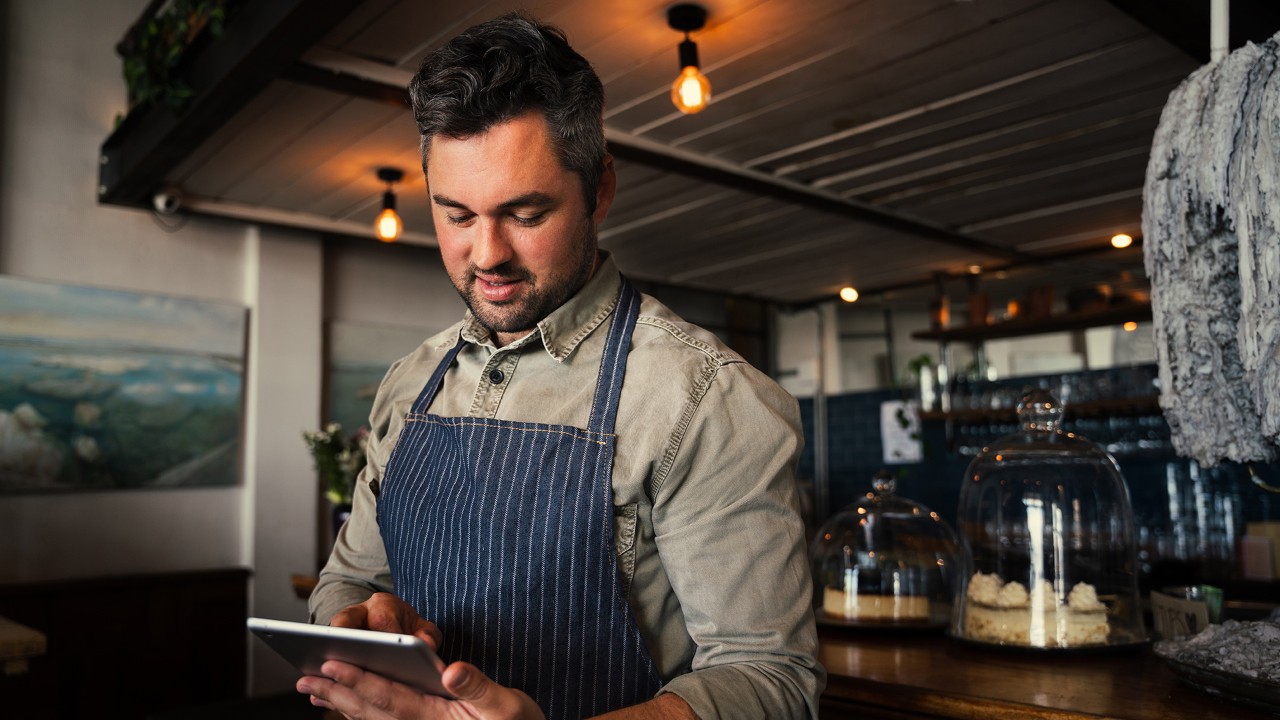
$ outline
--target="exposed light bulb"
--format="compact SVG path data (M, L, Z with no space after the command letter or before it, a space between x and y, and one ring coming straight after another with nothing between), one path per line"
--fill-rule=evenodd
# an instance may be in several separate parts
M396 205L396 197L391 185L403 179L403 172L397 168L389 167L378 168L377 177L388 185L383 195L382 210L374 220L375 236L380 240L388 243L396 241L400 236L403 230L403 221L395 211Z
M1128 321L1123 324L1123 328L1125 332L1133 332L1137 329L1138 325L1135 321Z
M1133 239L1130 235L1122 233L1114 235L1111 239L1111 243L1114 248L1121 249L1128 247L1132 244Z
M377 238L384 242L395 242L401 234L403 229L403 221L393 208L384 208L375 220L375 233Z
M697 66L691 65L683 68L672 85L672 101L677 109L686 114L694 114L704 109L709 103L711 90L709 81Z
M852 303L858 300L859 294L855 288L851 287L844 287L839 292L840 298L846 302Z

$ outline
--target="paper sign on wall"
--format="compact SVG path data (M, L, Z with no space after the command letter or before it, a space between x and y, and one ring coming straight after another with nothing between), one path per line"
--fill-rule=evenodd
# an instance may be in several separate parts
M903 464L922 462L923 454L919 423L918 404L913 401L888 401L881 404L880 422L883 452L883 463L888 464Z

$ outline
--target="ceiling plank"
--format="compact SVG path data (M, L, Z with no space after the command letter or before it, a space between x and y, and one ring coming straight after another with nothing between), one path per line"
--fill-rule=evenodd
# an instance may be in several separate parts
M837 142L909 119L973 100L979 97L1042 78L1074 65L1085 63L1137 42L1136 40L1125 40L1005 78L943 98L935 99L921 105L868 121L840 131L808 140L802 143L751 159L744 164L748 167L756 167L777 162L810 150L823 148ZM821 159L785 165L777 169L780 174L789 174Z

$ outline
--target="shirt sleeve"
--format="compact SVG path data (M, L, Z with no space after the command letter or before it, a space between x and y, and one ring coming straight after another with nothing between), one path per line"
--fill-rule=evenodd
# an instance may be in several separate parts
M816 659L817 637L812 604L812 585L794 468L804 441L795 399L747 363L732 362L718 368L684 430L672 438L674 458L666 472L659 472L654 493L655 544L683 611L688 631L696 645L691 672L673 678L662 690L680 695L702 719L753 717L784 718L818 717L818 697L825 685L825 671Z
M393 412L388 396L390 381L400 363L388 371L377 394L370 418L370 434L366 445L367 463L357 482L353 496L352 513L339 532L329 559L320 572L318 582L308 601L309 619L311 623L328 624L333 615L346 607L363 602L377 592L394 592L392 579L376 516L377 499L372 488L379 486L392 446L399 431L398 424L391 422Z

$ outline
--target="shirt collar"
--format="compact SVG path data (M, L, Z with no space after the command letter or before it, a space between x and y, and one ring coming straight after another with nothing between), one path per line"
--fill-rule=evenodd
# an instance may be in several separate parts
M562 362L571 355L581 342L607 318L614 309L621 283L621 277L616 264L609 253L601 250L599 263L592 276L576 294L541 321L530 334L504 347L503 350L521 348L539 338L549 355L558 362ZM469 309L459 329L460 336L465 342L493 348L493 343L489 331L478 322Z

